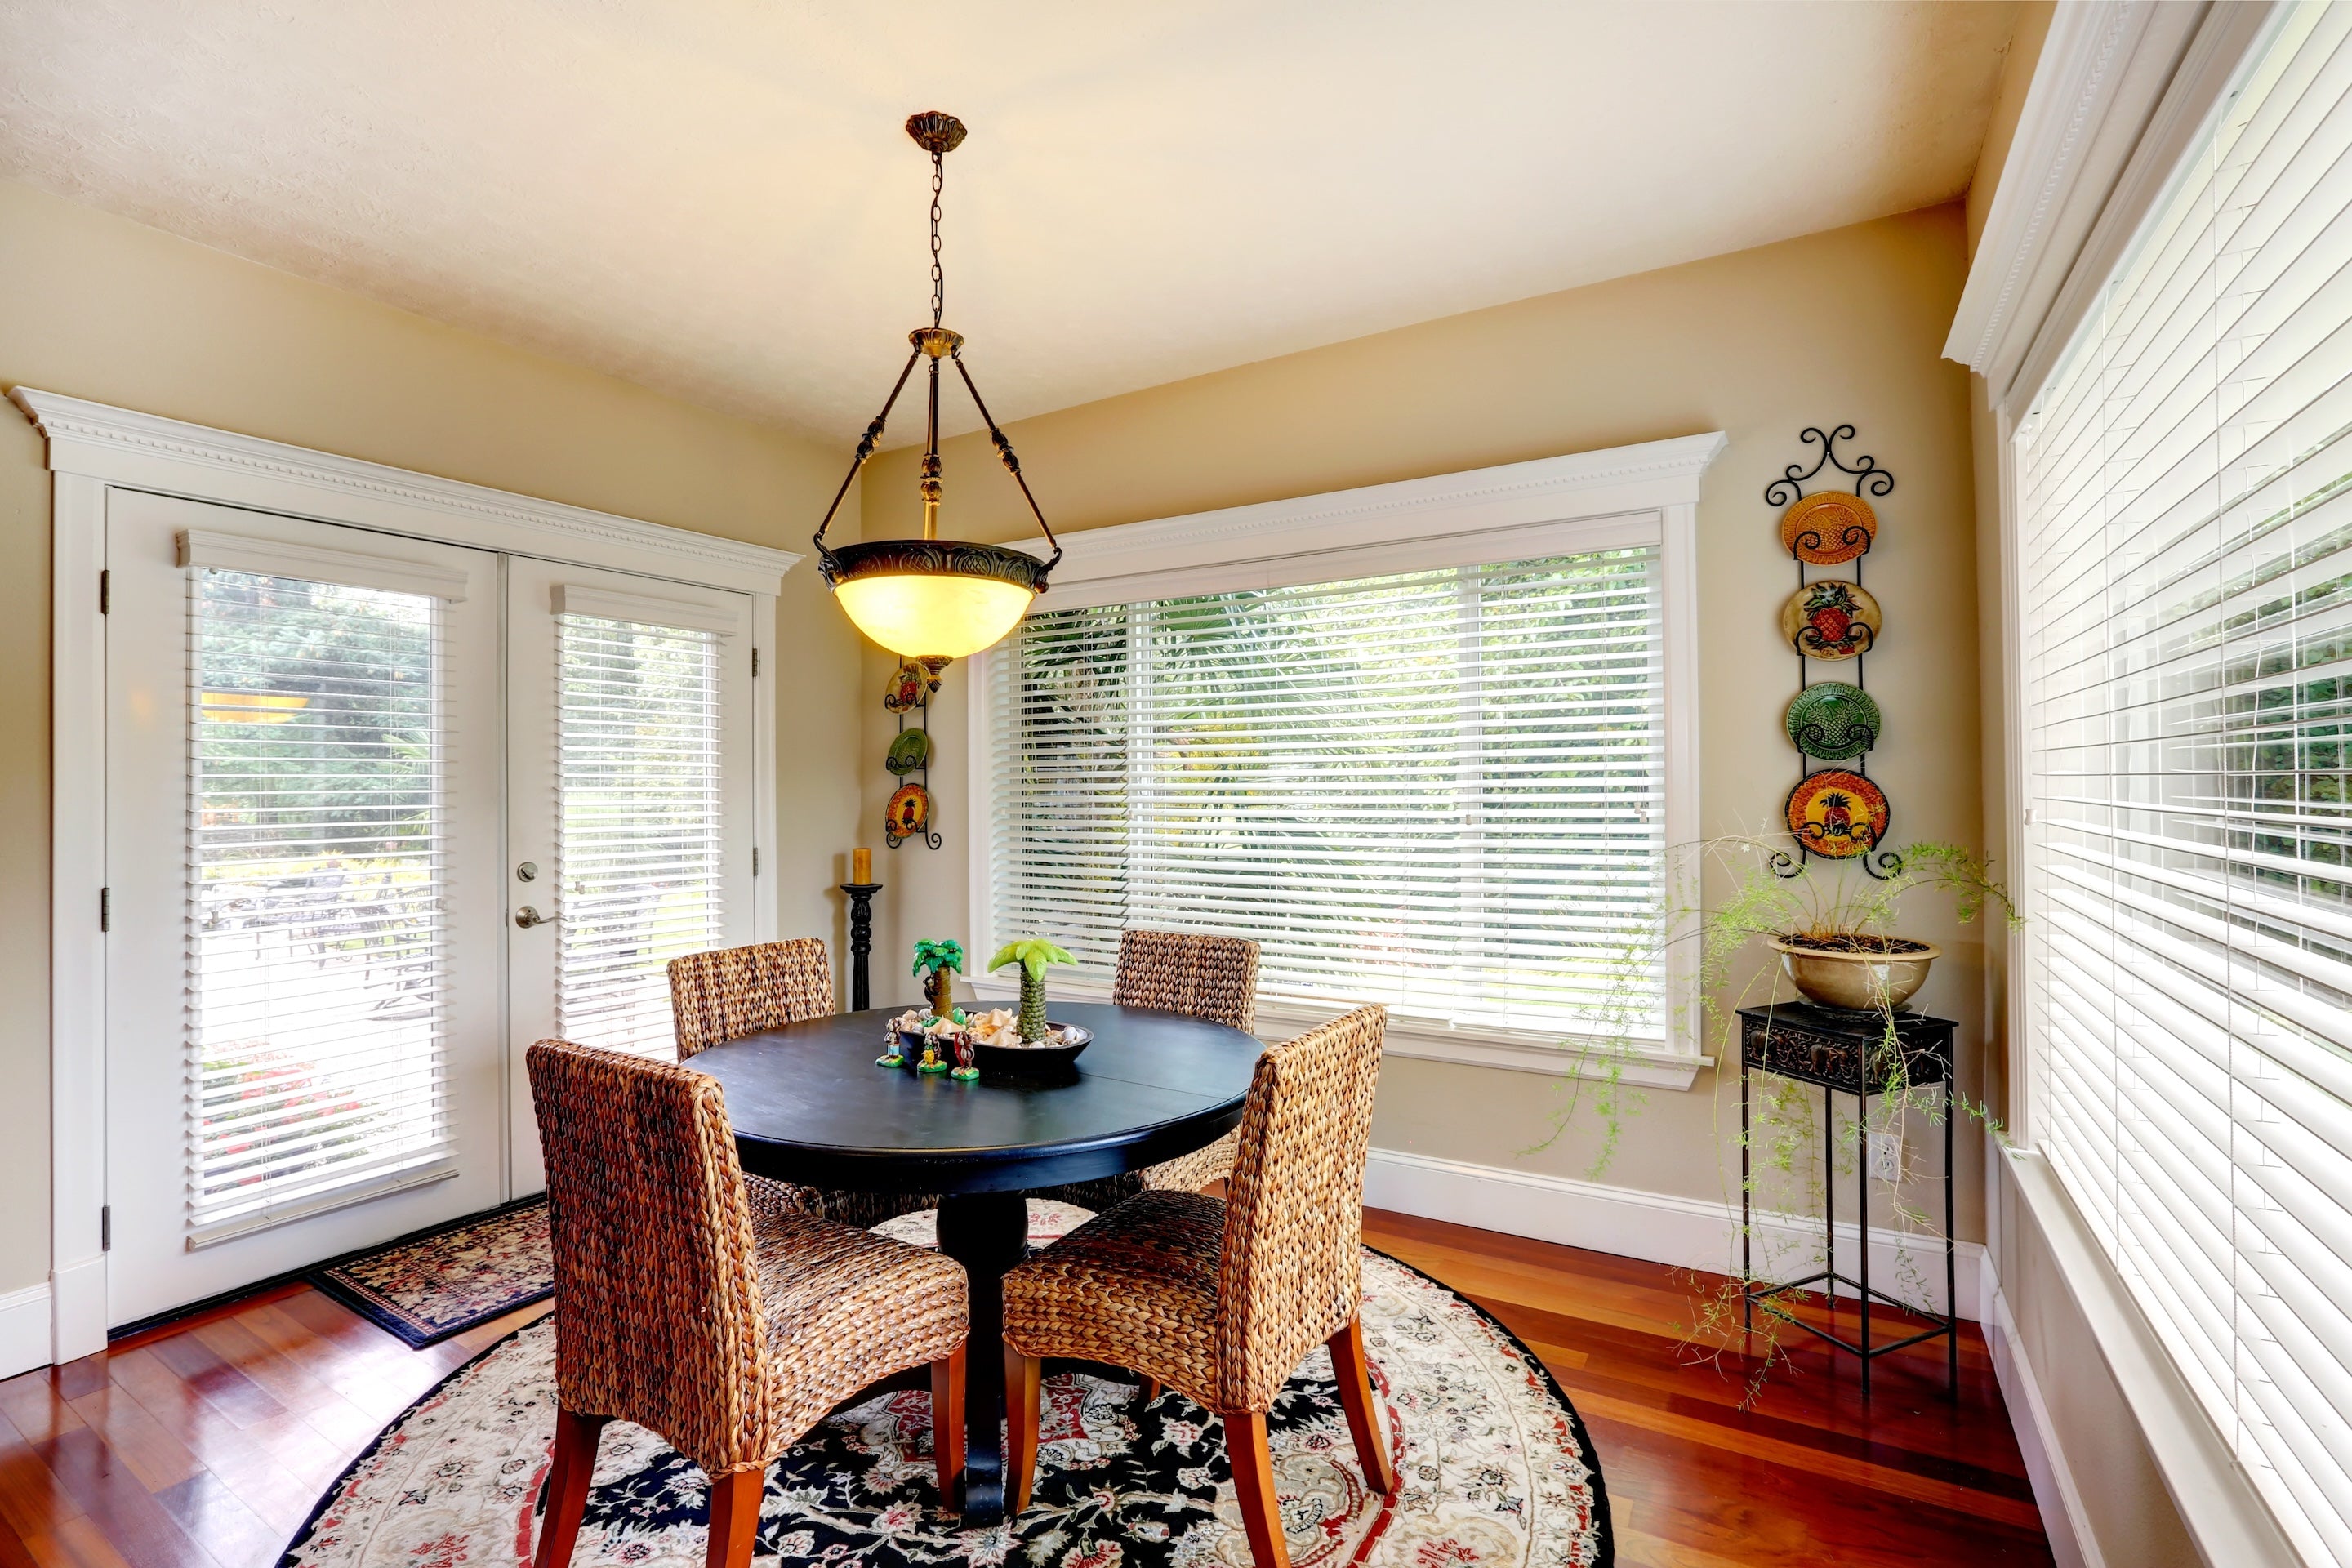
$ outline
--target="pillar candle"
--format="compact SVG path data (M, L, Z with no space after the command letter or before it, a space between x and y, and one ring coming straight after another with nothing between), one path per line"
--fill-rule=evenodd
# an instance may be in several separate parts
M857 885L871 884L872 858L870 848L860 847L853 849L853 868L851 881Z

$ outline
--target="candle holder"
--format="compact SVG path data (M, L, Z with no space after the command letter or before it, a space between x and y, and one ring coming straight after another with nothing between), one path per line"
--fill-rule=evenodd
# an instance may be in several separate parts
M870 1008L870 953L872 946L872 898L883 885L870 882L846 882L838 886L849 900L849 942L852 965L849 1011L857 1012Z

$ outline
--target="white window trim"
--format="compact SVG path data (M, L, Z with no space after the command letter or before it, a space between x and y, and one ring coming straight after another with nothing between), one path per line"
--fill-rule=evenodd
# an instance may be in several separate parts
M2008 810L2001 847L2008 865L2030 869L2026 792L2021 594L2014 431L2247 55L2263 40L2280 7L2272 0L2196 7L2146 0L2059 0L1944 353L1985 378L1996 440L2002 764ZM1986 1213L1994 1225L2011 1193L2042 1233L2189 1531L2208 1563L2285 1567L2300 1561L2056 1178L2032 1147L2043 1062L2032 1049L2032 945L2020 933L2005 934L2002 1026L2011 1050L2011 1151L1986 1162ZM2074 1533L2060 1507L2052 1534ZM2057 1450L2055 1430L2042 1435Z
M1066 534L1045 605L1057 610L1245 588L1291 585L1653 543L1660 545L1664 627L1665 843L1693 843L1699 825L1696 517L1702 476L1728 442L1717 432ZM1645 1087L1685 1090L1714 1058L1704 1055L1696 956L1686 941L1669 945L1667 1045L1607 1062L1562 1048L1558 1034L1455 1028L1399 1018L1388 1029L1386 1054L1558 1076L1610 1076ZM971 818L967 920L976 952L996 951L989 907L992 731L988 653L980 654L964 679L971 731L966 749ZM1330 1010L1271 1000L1259 1005L1260 1028L1278 1037L1327 1019ZM1014 994L1011 981L984 974L971 977L976 993L992 1002ZM1668 889L1676 908L1693 903L1691 889Z
M105 1349L108 1284L100 1215L106 1200L105 945L97 920L99 889L106 880L105 758L106 641L100 600L109 489L140 490L749 594L753 640L772 647L780 582L803 556L19 386L9 395L45 438L52 484L52 802L49 1354L59 1363ZM774 704L754 687L755 827L761 843L774 844L777 826ZM777 935L775 878L755 887L755 932L760 941Z

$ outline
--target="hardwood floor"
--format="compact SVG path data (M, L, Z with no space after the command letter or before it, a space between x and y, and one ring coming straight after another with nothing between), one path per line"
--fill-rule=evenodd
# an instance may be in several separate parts
M1693 1363L1682 1338L1693 1313L1690 1288L1661 1267L1373 1210L1366 1239L1468 1295L1511 1328L1548 1365L1581 1412L1601 1458L1615 1518L1621 1568L1757 1568L1761 1565L2048 1564L2051 1561L1980 1336L1964 1340L1959 1405L1943 1400L1941 1352L1901 1353L1879 1362L1872 1405L1861 1405L1850 1360L1801 1347L1747 1411L1738 1370ZM342 1468L409 1403L492 1340L548 1310L538 1306L418 1352L306 1287L289 1285L120 1342L100 1356L0 1382L0 1564L267 1568Z
M1366 1242L1441 1279L1503 1321L1545 1363L1581 1415L1599 1455L1616 1527L1619 1568L1754 1568L1811 1565L2051 1564L2051 1556L1981 1334L1963 1324L1958 1404L1948 1403L1941 1342L1878 1360L1870 1405L1860 1400L1853 1360L1804 1336L1746 1411L1747 1360L1697 1361L1685 1341L1696 1312L1692 1283L1660 1266L1381 1211L1367 1213ZM1850 1307L1841 1331L1854 1332Z

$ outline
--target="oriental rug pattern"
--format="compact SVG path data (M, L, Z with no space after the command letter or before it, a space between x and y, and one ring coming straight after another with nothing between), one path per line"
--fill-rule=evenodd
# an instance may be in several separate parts
M1291 1554L1298 1568L1464 1568L1489 1564L1595 1568L1613 1562L1606 1500L1590 1439L1556 1384L1515 1339L1471 1303L1403 1265L1367 1250L1363 1322L1401 1485L1391 1500L1369 1491L1358 1468L1325 1352L1317 1351L1286 1386L1270 1422L1276 1475ZM1046 1381L1039 1478L1031 1509L1003 1527L967 1530L941 1509L930 1466L929 1398L922 1392L887 1393L833 1416L778 1461L769 1474L756 1553L788 1564L873 1564L879 1568L1249 1568L1219 1423L1173 1391L1143 1405L1133 1384L1067 1371ZM284 1557L285 1568L442 1568L527 1561L553 1430L553 1324L542 1321L495 1345L403 1415L335 1486ZM651 1432L616 1422L604 1437L575 1564L688 1565L702 1563L707 1482ZM1085 1214L1064 1205L1033 1205L1033 1240L1046 1240ZM928 1214L886 1227L909 1240L929 1240Z

